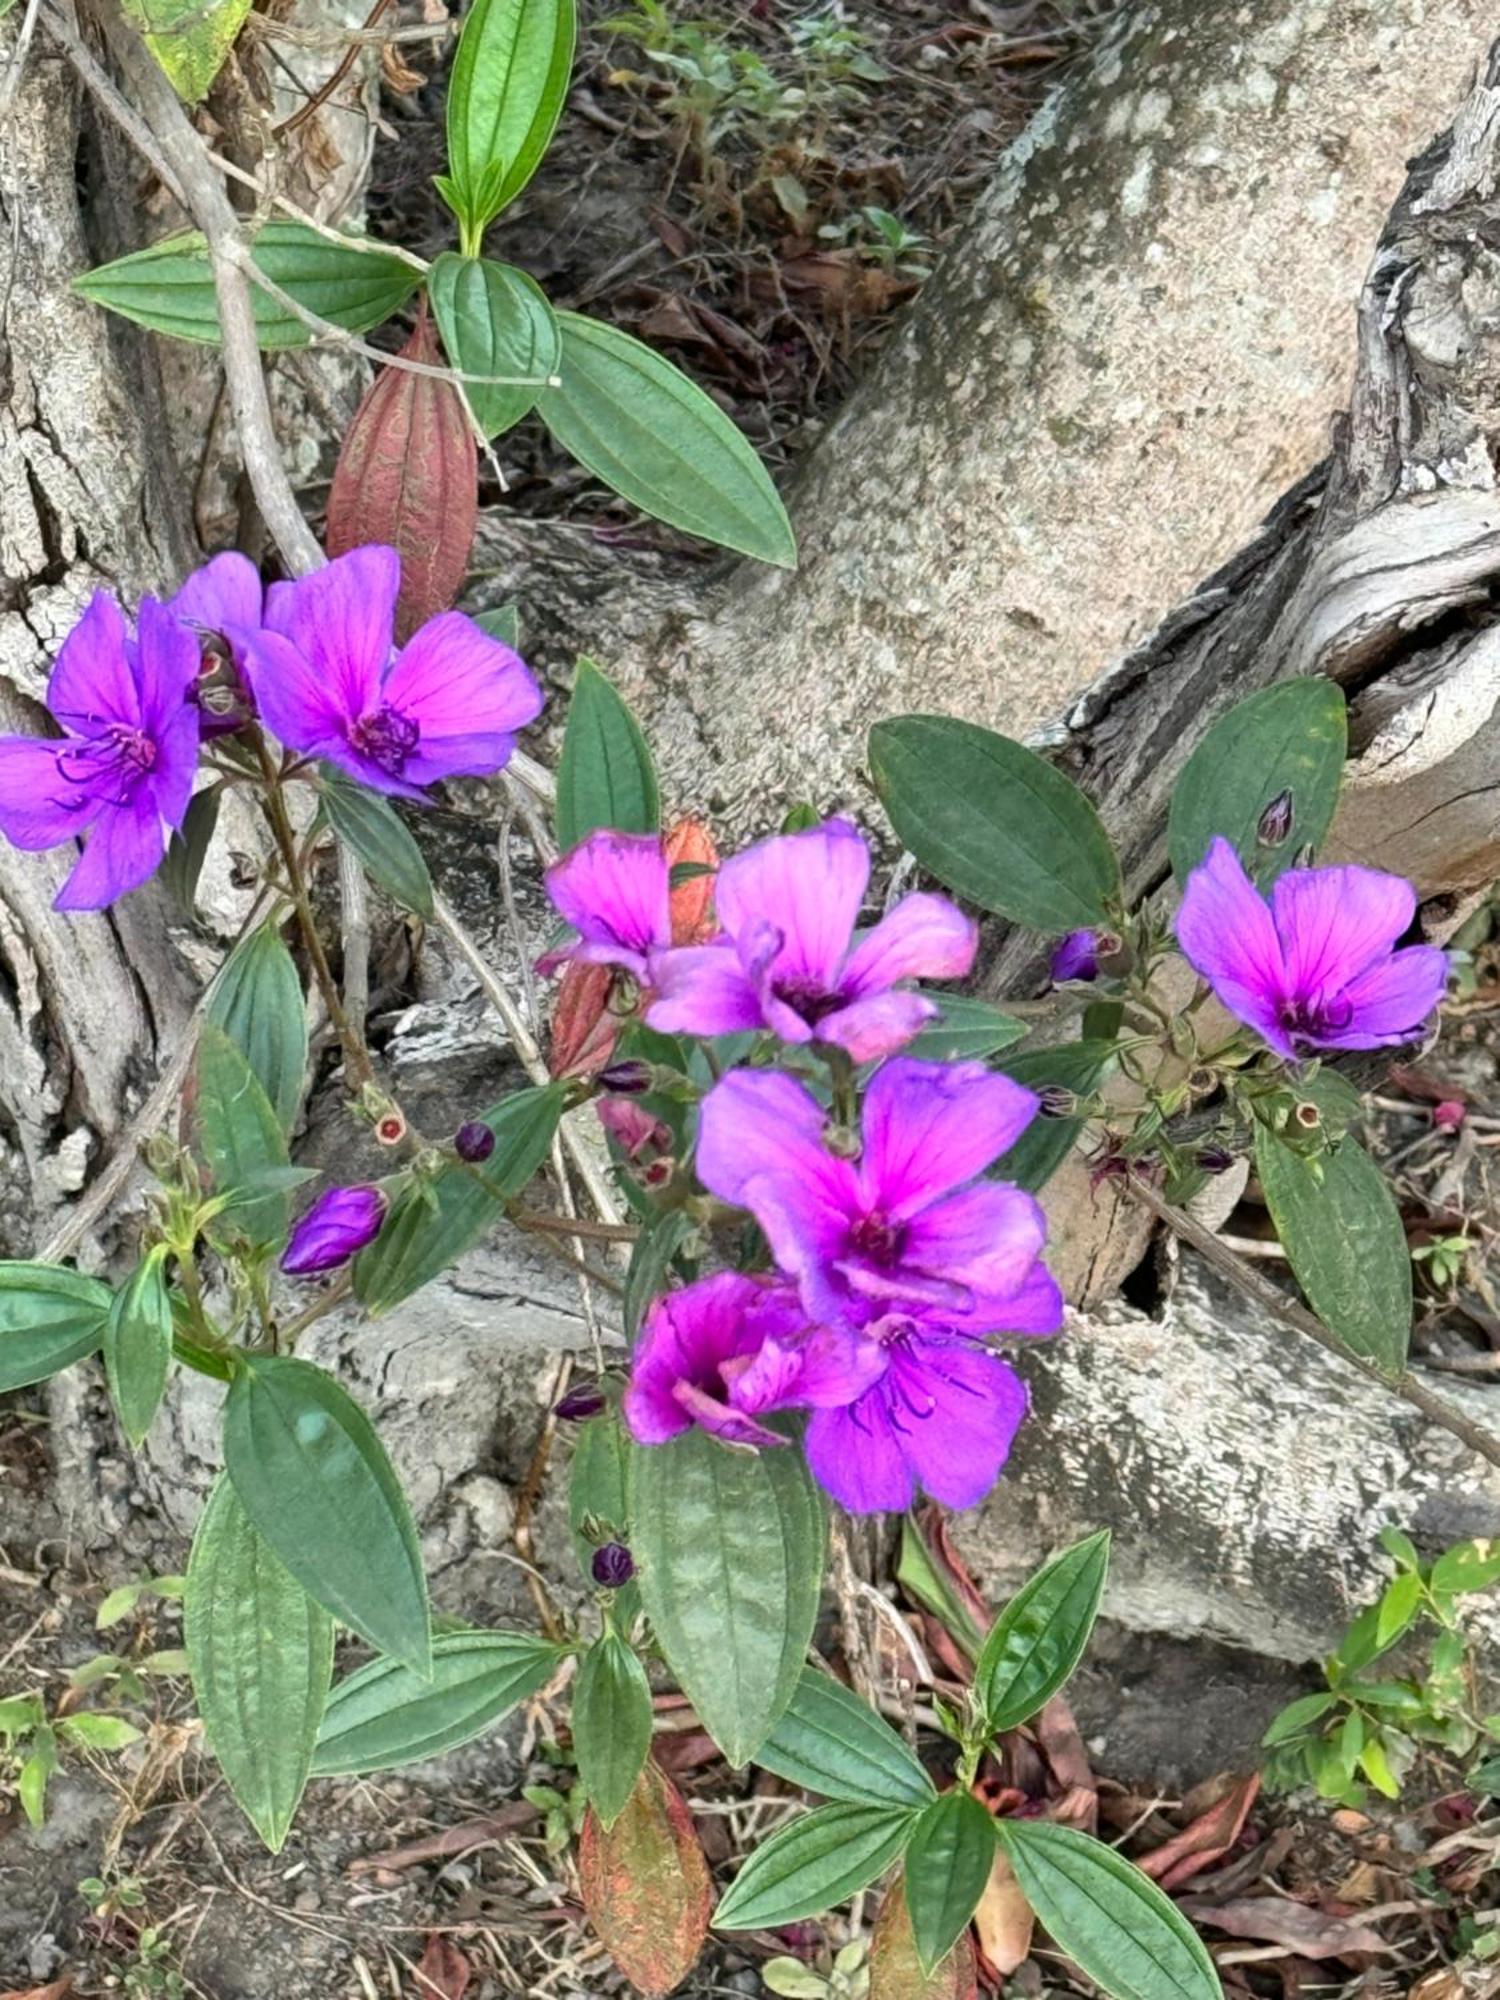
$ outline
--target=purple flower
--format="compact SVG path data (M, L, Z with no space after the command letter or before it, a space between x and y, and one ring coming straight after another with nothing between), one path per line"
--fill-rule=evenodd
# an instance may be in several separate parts
M252 631L261 626L264 597L259 571L247 557L235 551L218 555L192 573L166 606L175 617L205 637L222 637L235 630Z
M862 1393L887 1365L881 1348L846 1327L807 1327L807 1316L789 1289L735 1273L720 1273L658 1298L646 1316L621 1410L632 1436L643 1445L662 1444L695 1424L732 1443L759 1446L782 1445L786 1440L756 1420L760 1414L787 1407L820 1407L845 1402Z
M580 934L577 944L547 955L538 968L549 973L568 960L621 967L645 983L650 953L671 943L669 867L659 838L600 829L588 836L546 872L546 889L559 914Z
M720 1198L748 1209L762 1226L778 1266L794 1280L810 1318L872 1320L896 1311L964 1333L1054 1331L1061 1322L1061 1293L1040 1260L1046 1222L1034 1197L1010 1185L976 1179L1025 1129L1038 1109L1035 1095L979 1063L929 1063L902 1056L882 1065L864 1095L860 1160L837 1157L822 1143L826 1114L804 1086L783 1073L735 1070L712 1088L701 1107L697 1162L699 1179Z
M1218 837L1188 882L1176 925L1179 946L1229 1011L1254 1028L1275 1051L1287 1059L1320 1048L1371 1048L1412 1040L1442 998L1448 973L1445 953L1431 946L1393 947L1412 921L1417 898L1410 882L1353 865L1289 871L1276 880L1269 905L1254 887L1229 841Z
M63 739L0 738L0 832L21 850L45 850L89 833L83 853L54 901L57 909L98 909L147 881L162 861L169 832L181 826L192 791L199 735L198 711L186 699L200 660L195 641L164 605L149 597L141 605L138 633L132 638L118 604L97 593L61 648L48 688L47 705L65 733Z
M947 1507L966 1508L977 1504L995 1483L1029 1403L1026 1388L1009 1366L973 1341L898 1317L875 1323L868 1333L882 1344L888 1364L885 1374L848 1406L815 1410L807 1428L805 1447L810 1470L829 1493L851 1513L900 1512L911 1505L918 1485Z
M331 1270L348 1261L377 1236L386 1212L386 1198L380 1189L371 1184L330 1189L320 1196L296 1225L281 1259L281 1269L289 1275L304 1276Z
M1051 975L1055 982L1096 980L1099 972L1097 935L1091 928L1071 932L1056 944L1051 959Z
M652 1001L647 1022L663 1032L710 1036L766 1027L791 1044L818 1040L838 1044L859 1062L875 1060L905 1045L940 1010L927 996L893 990L905 978L960 978L971 969L977 945L977 927L947 899L929 894L910 894L857 941L853 933L871 873L868 844L849 822L835 818L816 828L764 840L721 865L715 895L722 936L711 944L662 952L651 960Z
M373 545L352 550L295 583L275 584L267 594L264 629L236 629L229 634L264 720L285 745L307 756L326 758L376 790L421 799L424 787L450 776L491 774L509 762L518 729L536 718L544 701L537 683L517 655L458 612L431 617L393 656L394 615L401 574L395 550Z

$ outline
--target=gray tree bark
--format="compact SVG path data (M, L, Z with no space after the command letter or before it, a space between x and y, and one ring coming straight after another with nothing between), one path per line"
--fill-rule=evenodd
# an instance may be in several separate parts
M611 660L640 701L678 803L711 802L735 832L804 794L827 806L859 797L864 728L883 713L937 706L1023 735L1124 645L1140 642L1044 735L1101 800L1138 889L1160 876L1162 811L1172 775L1214 712L1280 673L1332 670L1352 688L1358 757L1339 837L1363 857L1403 866L1448 905L1429 911L1435 927L1494 864L1496 652L1479 614L1500 551L1486 430L1493 427L1496 90L1488 79L1406 185L1363 297L1359 391L1334 460L1291 490L1250 543L1143 638L1183 588L1237 546L1279 486L1314 463L1354 349L1346 325L1367 252L1401 179L1401 155L1441 125L1483 52L1478 0L1418 9L1392 0L1274 0L1247 8L1163 0L1142 9L1021 140L885 359L816 455L794 498L804 566L791 580L739 570L701 596L651 573L607 594L556 569L513 525L492 522L486 559L521 550L528 619ZM1436 1481L1449 1478L1475 1527L1491 1520L1497 1494L1382 1394L1352 1383L1189 1280L1156 1322L1120 1309L1076 1318L1066 1339L1027 1355L1039 1412L1013 1478L969 1534L980 1569L1000 1580L1085 1522L1112 1520L1123 1552L1112 1610L1140 1627L1202 1629L1300 1657L1329 1643L1350 1592L1368 1582L1374 1527L1390 1516L1441 1535ZM395 1434L436 1554L461 1555L456 1490L493 1450L497 1426L525 1431L553 1356L581 1332L570 1297L506 1239L359 1338L334 1321L323 1336ZM171 1038L142 1008L141 949L121 918L87 920L97 965L55 932L35 858L0 854L0 913L18 1001L12 1039L32 1069L5 1064L0 1088L40 1215L57 1205L48 1163L98 1151ZM102 399L83 496L105 513L65 548L54 634L69 622L93 568L130 591L171 580L180 562L168 489L153 486L129 349L81 304L72 363L38 337L26 379ZM72 87L34 49L23 82L47 256L18 274L10 325L56 306L87 253L71 183ZM162 1493L202 1478L208 1404L187 1398L145 1470ZM1340 1467L1318 1510L1303 1504L1324 1460L1306 1445L1314 1412L1344 1404ZM432 986L451 1055L474 1008L453 978ZM1011 984L1031 969L1032 945L997 933L990 976ZM21 631L0 663L34 695L43 654ZM484 1360L489 1337L515 1355L503 1374ZM416 1368L422 1421L406 1425Z

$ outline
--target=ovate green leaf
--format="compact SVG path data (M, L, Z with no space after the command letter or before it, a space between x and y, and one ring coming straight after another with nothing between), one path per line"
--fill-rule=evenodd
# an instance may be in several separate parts
M450 366L466 375L532 378L529 384L467 381L462 386L478 425L486 437L497 436L521 420L534 405L544 382L557 372L561 355L561 335L555 313L535 281L517 268L491 260L446 253L434 261L426 283Z
M605 1828L612 1826L629 1801L649 1751L653 1725L653 1711L649 1686L639 1656L615 1631L607 1629L585 1654L579 1669L572 1705L573 1742L580 1776L587 1795Z
M917 1951L924 1970L930 1973L950 1950L968 1924L990 1877L995 1858L995 1821L983 1805L962 1787L954 1787L931 1802L917 1820L906 1849L904 1879L906 1901Z
M576 34L575 0L475 0L466 17L449 81L446 124L450 173L442 190L472 239L465 247L475 250L485 225L522 191L544 155L566 99Z
M322 770L322 805L333 831L354 853L374 881L404 907L429 920L433 912L433 892L429 871L418 844L389 802L325 765Z
M740 1930L772 1928L829 1911L877 1878L903 1850L920 1815L910 1809L838 1803L819 1808L777 1832L755 1849L720 1902L713 1919L717 1929Z
M297 970L277 924L268 922L246 936L230 955L217 979L208 1010L208 1019L225 1032L242 1053L287 1134L295 1123L306 1071L308 1046L304 996Z
M159 1247L148 1254L114 1298L106 1325L103 1344L109 1390L122 1426L132 1446L139 1447L151 1425L164 1392L171 1361L173 1327L171 1301L163 1270L164 1251Z
M22 1261L0 1261L0 1393L40 1381L98 1349L102 1341L112 1298L111 1288L66 1266Z
M441 1755L492 1728L551 1678L562 1656L556 1644L529 1633L501 1631L463 1631L433 1636L430 1679L394 1658L378 1658L339 1682L329 1695L311 1764L313 1776L370 1773Z
M218 1026L206 1021L200 1032L196 1066L197 1086L196 1118L199 1143L216 1194L227 1196L275 1185L274 1175L290 1166L284 1130L266 1094L237 1044ZM279 1245L287 1234L287 1199L279 1189L236 1202L224 1218L225 1227L259 1245Z
M559 845L566 852L599 827L635 833L656 833L660 823L660 798L650 750L627 704L593 662L582 658L578 666L557 774L556 820Z
M900 1736L865 1702L823 1672L803 1668L788 1707L754 1757L757 1764L783 1778L836 1801L921 1809L934 1795L930 1779Z
M996 1618L975 1667L974 1688L991 1736L1016 1727L1039 1711L1064 1685L1082 1657L1098 1611L1108 1567L1110 1536L1103 1530L1066 1549L1037 1571Z

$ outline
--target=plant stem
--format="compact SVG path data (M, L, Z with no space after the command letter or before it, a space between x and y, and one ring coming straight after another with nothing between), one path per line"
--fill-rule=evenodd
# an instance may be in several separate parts
M1500 1440L1405 1371L1393 1379L1342 1344L1310 1311L1286 1297L1274 1283L1227 1248L1212 1231L1167 1201L1146 1182L1134 1175L1126 1183L1130 1193L1199 1253L1209 1265L1267 1313L1402 1400L1454 1436L1491 1464L1500 1467Z
M561 1236L612 1242L634 1243L638 1238L641 1230L634 1224L593 1221L585 1218L571 1218L528 1208L518 1202L507 1209L511 1219L524 1229L538 1233L551 1233Z

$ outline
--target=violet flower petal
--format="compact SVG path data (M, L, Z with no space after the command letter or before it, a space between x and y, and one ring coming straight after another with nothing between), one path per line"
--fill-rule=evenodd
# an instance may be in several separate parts
M59 910L94 910L106 907L148 880L164 858L166 836L156 804L147 787L141 787L127 804L105 807L86 841L82 855L55 898L53 907Z
M1331 996L1389 952L1415 916L1416 898L1412 884L1399 877L1355 866L1290 871L1279 878L1272 891L1272 909L1286 967L1288 991L1308 1000Z
M882 1065L866 1092L863 1115L864 1148L860 1168L860 1188L870 1207L897 1221L909 1218L929 1202L975 1177L1013 1144L1038 1111L1036 1095L979 1062L933 1063L901 1056Z
M400 560L395 549L373 544L353 549L293 583L273 585L267 594L264 623L273 632L284 636L300 651L326 691L326 700L342 715L351 720L379 706L382 678L393 648L395 610L400 584Z
M569 954L589 962L621 965L641 977L645 976L647 952L670 943L669 869L658 838L598 828L546 872L546 889L558 913L579 933L582 947Z
M166 606L173 617L202 633L224 635L232 628L254 629L261 623L264 593L260 575L254 564L243 554L233 551L219 554L192 573Z
M965 977L972 969L978 943L978 926L944 896L915 892L903 899L852 949L839 980L840 990L850 998L884 991L904 979L953 979Z
M848 821L833 818L822 826L761 841L720 865L714 900L722 928L737 941L759 922L774 925L783 936L773 969L777 984L805 988L811 993L832 993L868 883L871 859L866 841Z
M106 593L96 591L61 647L48 684L47 706L60 725L75 736L94 737L113 723L133 728L141 725L141 700L125 618L117 602Z
M663 1033L709 1037L758 1029L763 1025L760 998L731 946L727 942L683 947L652 953L647 974L653 995L646 1017L649 1026Z
M1417 945L1398 950L1343 987L1337 996L1339 1004L1351 1009L1349 1023L1343 1028L1323 1030L1318 1037L1321 1045L1346 1048L1373 1048L1414 1038L1444 998L1449 970L1446 952L1433 946Z

